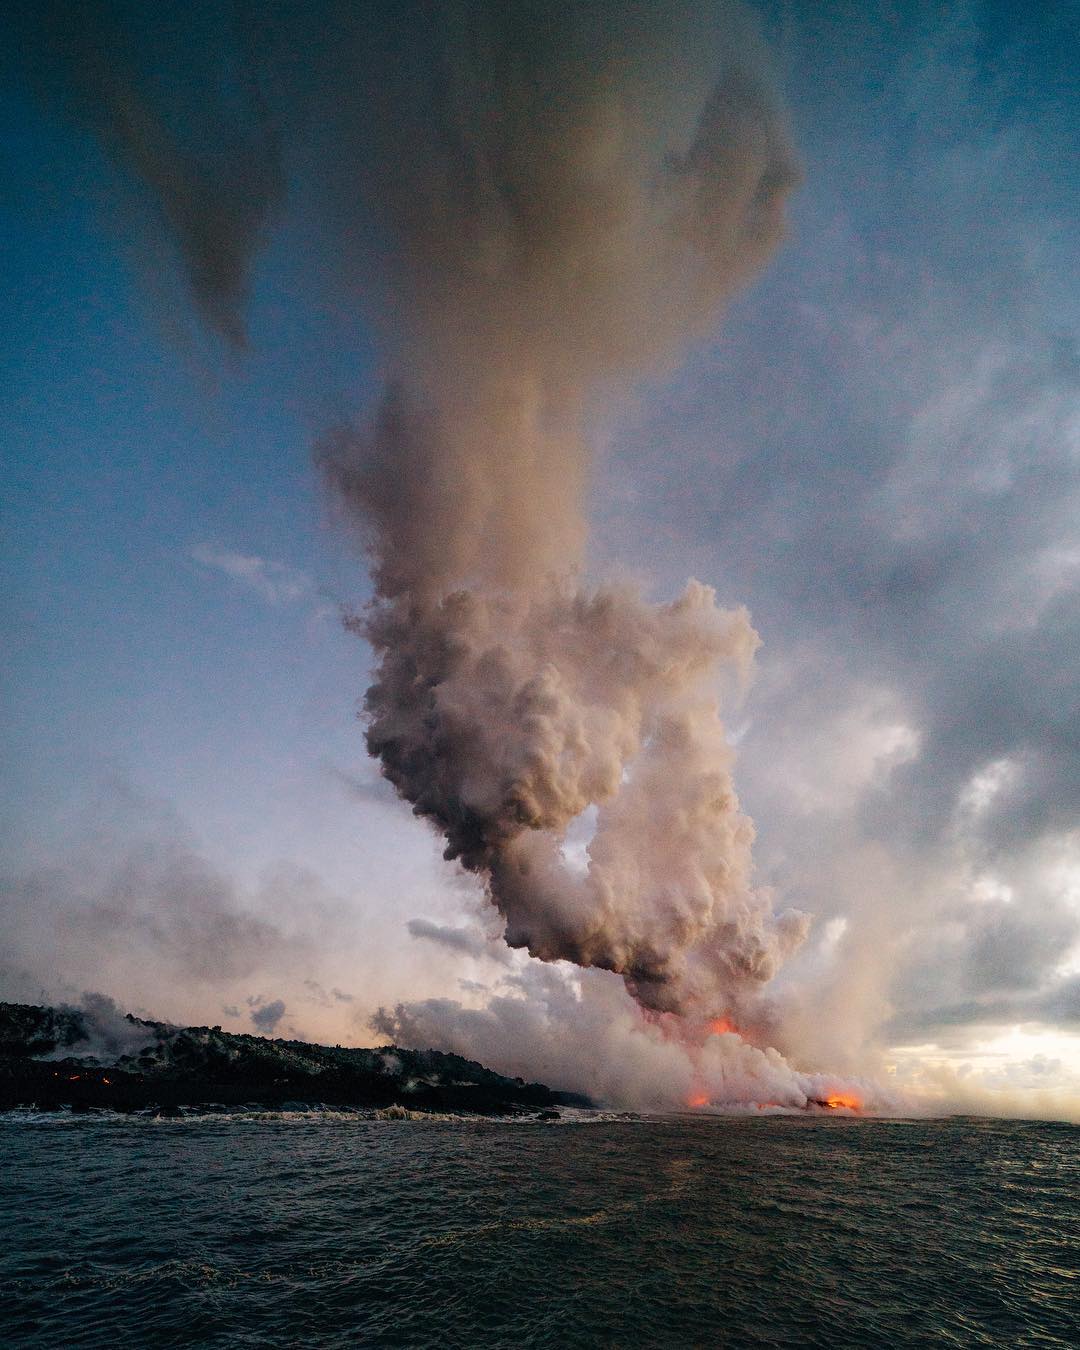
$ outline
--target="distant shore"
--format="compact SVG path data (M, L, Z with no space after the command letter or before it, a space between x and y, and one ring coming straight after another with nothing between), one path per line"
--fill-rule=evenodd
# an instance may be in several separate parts
M31 1105L39 1110L73 1109L172 1114L206 1106L304 1109L310 1105L488 1115L556 1115L560 1106L591 1106L587 1098L501 1075L461 1057L429 1050L346 1048L228 1033L217 1026L182 1028L118 1013L108 1020L85 1009L0 1003L0 1109Z

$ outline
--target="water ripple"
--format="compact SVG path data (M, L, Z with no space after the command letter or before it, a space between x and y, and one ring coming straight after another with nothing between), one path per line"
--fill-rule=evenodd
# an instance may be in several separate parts
M391 1122L358 1117L251 1119L211 1117L155 1123L124 1118L32 1119L0 1118L0 1343L5 1347L289 1346L532 1347L615 1346L1077 1346L1080 1342L1077 1254L1080 1134L1076 1128L965 1120L909 1123L794 1118L649 1120L592 1119L587 1129L552 1129L542 1124L436 1120Z

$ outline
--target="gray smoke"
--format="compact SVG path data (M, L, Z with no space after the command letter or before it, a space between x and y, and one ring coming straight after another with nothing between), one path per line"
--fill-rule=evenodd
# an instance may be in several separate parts
M92 1058L103 1064L114 1064L121 1056L138 1054L156 1041L156 1034L146 1027L130 1020L118 1007L113 999L101 993L89 991L83 993L80 1005L76 1008L69 1005L61 1005L61 1012L74 1014L75 1024L82 1033L81 1037L72 1043L58 1045L55 1050L44 1058L60 1059L68 1057Z
M782 233L784 200L797 175L792 154L745 15L728 6L707 20L686 5L450 6L438 31L437 79L422 94L387 77L370 141L376 209L392 245L383 261L396 285L395 378L373 427L330 437L322 452L328 474L372 553L378 600L354 625L379 653L378 678L367 694L368 746L399 793L446 836L446 856L481 876L506 923L506 941L539 957L618 971L638 1000L651 1009L706 1012L735 1007L772 974L805 934L805 916L789 912L777 920L751 880L752 825L739 810L717 698L723 669L745 673L757 641L746 614L719 611L712 590L693 581L674 603L652 606L627 586L582 587L588 414L619 382L663 362L715 318L718 306L765 261ZM568 827L591 806L600 808L584 874L562 852Z
M722 612L711 589L692 581L674 602L654 606L626 585L584 586L590 424L624 385L672 360L775 250L797 168L754 24L739 5L615 0L447 0L380 7L376 21L361 7L329 2L317 9L283 0L265 7L123 8L63 5L47 39L63 97L149 195L206 321L234 344L242 341L241 309L252 259L289 169L303 175L335 250L344 292L363 284L359 303L381 332L389 391L371 425L327 436L319 456L344 512L371 555L377 599L355 628L372 643L380 664L367 698L368 745L397 791L446 836L446 855L483 879L506 924L506 941L539 956L617 971L646 1008L707 1014L743 1007L805 934L805 915L775 915L751 876L752 825L739 809L719 706L720 680L744 677L757 640L745 612ZM597 817L584 871L566 861L567 828L591 807Z

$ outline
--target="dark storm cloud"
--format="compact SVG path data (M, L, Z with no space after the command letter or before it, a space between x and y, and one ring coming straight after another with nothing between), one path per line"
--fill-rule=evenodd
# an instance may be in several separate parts
M1075 241L1066 224L1080 209L1077 178L1068 165L1080 128L1077 101L1064 96L1076 39L1065 11L974 5L785 10L783 40L796 134L808 168L789 247L731 324L724 340L655 401L656 414L630 429L598 495L612 551L629 530L641 537L665 585L687 566L721 580L724 597L746 599L765 642L738 766L742 793L759 826L758 864L791 903L851 920L834 957L840 1010L860 980L869 980L868 1022L896 1007L931 1022L935 1014L917 999L934 972L961 985L934 998L943 1020L1029 1017L1051 1024L1063 1012L1057 968L1077 941L1075 880L1048 856L1058 850L1076 862L1080 819L1080 404ZM958 903L988 878L1012 882L1012 907Z
M919 936L919 961L910 960L906 973L894 986L895 1011L890 1024L891 1035L903 1037L953 1029L968 1022L991 1026L1019 1022L1049 1025L1076 1023L1078 980L1068 967L1068 956L1080 939L1080 911L1048 887L1036 868L1016 889L1015 897L978 899L949 908L926 920Z
M970 987L990 992L1030 989L1040 983L1048 969L1052 969L1080 936L1080 915L1064 907L1043 903L1034 914L1023 912L1015 903L991 902L981 906L977 915L967 925L966 977Z
M1048 1026L1074 1031L1080 1030L1080 975L1053 981L1045 990L1006 997L982 996L953 1001L927 1008L909 1010L892 1018L884 1029L893 1043L916 1042L925 1039L947 1043L952 1035L962 1043L967 1027L997 1027L1013 1025Z

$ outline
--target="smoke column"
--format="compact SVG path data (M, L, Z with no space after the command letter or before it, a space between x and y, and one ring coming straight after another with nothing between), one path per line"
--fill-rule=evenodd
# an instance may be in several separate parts
M784 201L798 173L746 16L730 7L702 15L700 6L556 3L439 5L426 34L435 77L418 87L400 50L387 56L367 146L369 198L390 243L383 255L396 296L394 381L369 431L338 434L324 446L324 465L373 556L377 601L355 626L379 655L377 680L367 693L368 747L400 794L446 836L445 855L481 877L506 923L505 940L537 957L616 971L645 1008L686 1013L737 1009L804 937L806 918L791 911L776 918L751 881L752 824L739 810L716 694L722 668L745 671L758 641L744 612L721 612L710 589L693 581L675 602L654 607L625 586L579 587L590 459L583 426L591 402L666 359L713 320L722 302L766 261L783 232ZM569 824L591 805L598 809L585 872L566 863L561 847Z
M624 0L414 0L375 7L279 2L259 7L44 5L41 33L22 35L49 50L42 82L142 185L159 232L170 238L203 318L229 345L243 346L242 305L252 260L286 181L300 178L330 237L343 282L379 328L391 379L372 425L326 437L320 463L371 555L377 598L353 625L378 654L377 677L366 698L369 749L403 798L446 837L446 855L482 879L505 921L506 941L539 957L618 972L644 1009L697 1015L738 1014L805 935L805 915L775 914L751 876L752 824L739 809L717 697L722 673L745 674L758 641L745 613L720 611L710 588L693 581L672 603L652 606L627 585L584 586L589 417L641 373L669 364L769 257L783 233L785 201L798 172L752 22L736 5ZM567 862L562 848L569 825L591 807L597 820L584 870Z

